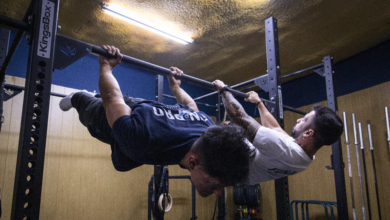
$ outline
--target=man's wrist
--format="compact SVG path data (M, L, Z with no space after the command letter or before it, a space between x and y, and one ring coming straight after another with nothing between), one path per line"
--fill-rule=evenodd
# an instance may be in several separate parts
M179 86L181 85L175 85L177 84L173 85L169 85L169 86L171 90L175 90L181 87Z
M219 90L219 94L221 94L226 91L230 91L231 88L227 85L226 85Z
M112 66L108 64L100 64L100 70L102 70L112 72L113 68L114 67L110 67Z

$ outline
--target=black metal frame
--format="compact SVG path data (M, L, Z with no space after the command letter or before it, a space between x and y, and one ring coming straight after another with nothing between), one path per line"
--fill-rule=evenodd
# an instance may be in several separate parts
M232 89L235 89L239 90L240 91L251 88L256 86L263 87L259 84L262 79L266 80L268 79L267 75L265 75L245 81L235 85L231 86ZM320 69L318 68L323 68L323 63L322 63L300 70L296 71L292 73L281 76L282 79L292 76L311 70ZM195 101L217 94L217 91L194 98ZM256 84L254 85L239 89L236 89L251 84L254 83Z
M345 165L343 161L341 143L340 139L332 145L332 150L331 161L334 172L338 210L338 219L349 219L349 216L347 202L345 181L344 170ZM337 96L334 87L333 72L334 74L333 67L333 58L330 56L326 56L323 58L324 68L324 74L321 76L325 77L327 98L328 106L330 108L338 114Z
M165 207L165 195L163 201L162 199L162 204L163 210L159 210L158 204L159 198L161 194L168 194L169 188L168 168L169 167L165 166L156 165L155 168L155 174L151 176L151 180L149 181L148 190L148 220L151 220L153 214L153 220L162 220L164 219Z
M333 207L334 205L336 209L337 207L337 203L335 202L326 201L306 200L293 200L291 203L290 207L291 213L291 219L294 220L299 220L298 208L298 204L301 203L301 219L309 219L309 204L321 205L324 207L325 219L328 220L329 220L328 208L328 206L331 211L330 218L333 220L335 219ZM293 208L295 202L295 217L294 219L293 211L294 209Z
M4 84L4 88L9 90L13 90L15 92L20 92L25 90L25 87L9 84ZM68 95L52 92L51 91L50 95L58 97L65 97ZM17 93L13 94L11 98L19 93L15 94Z
M281 87L281 74L280 70L279 49L278 39L277 24L277 20L272 17L265 20L266 46L267 61L268 83L269 99L275 102L272 108L276 110L270 111L281 127L284 128L283 113L283 109ZM288 188L288 181L287 176L279 179L275 180L275 191L277 210L277 220L283 220L290 219L289 195Z
M158 207L158 202L160 195L161 194L163 190L160 190L160 188L164 166L160 165L155 165L154 168L154 202L154 212L155 216L154 217L158 220L163 220L164 218L164 211L160 211ZM156 75L156 90L155 88L156 94L156 98L155 100L159 102L163 102L163 76L161 75ZM168 169L167 167L166 165L166 169Z
M195 211L196 207L196 201L195 188L191 180L191 176L169 176L168 172L168 168L169 167L165 166L161 174L160 181L159 190L158 192L154 185L155 181L155 176L153 175L151 176L151 180L149 181L148 190L148 220L152 220L152 214L154 220L157 220L164 217L164 211L160 211L158 207L153 207L154 205L153 203L157 204L158 198L152 197L157 194L162 195L160 194L167 193L168 193L169 187L169 179L188 179L191 183L192 206L192 215L190 219L191 220L196 220L197 218ZM165 207L165 196L162 202L163 207ZM161 213L157 215L156 211Z
M217 197L218 205L218 207L217 220L225 220L227 212L226 213L225 200L225 191L224 189L221 195ZM221 95L218 95L216 99L217 103L216 108L217 106L216 113L216 121L217 123L221 123L224 116L223 115L221 108L222 105L223 107L223 104L221 104L222 100L222 99Z
M33 2L33 10L31 22L34 28L30 33L30 48L26 78L25 91L22 116L22 120L19 141L19 145L16 169L14 192L12 207L11 219L38 219L39 217L43 172L46 142L49 105L51 86L51 77L53 69L54 55L54 51L56 40L59 0L38 0Z

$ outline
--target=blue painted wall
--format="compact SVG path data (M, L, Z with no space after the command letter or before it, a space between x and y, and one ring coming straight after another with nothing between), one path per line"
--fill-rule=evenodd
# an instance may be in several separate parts
M339 96L344 95L380 84L384 82L390 81L390 39L370 49L335 64L334 68L335 72L334 76L336 93ZM52 84L73 88L99 92L98 85L98 61L97 56L92 55L88 55L70 66L63 70L54 70ZM315 73L307 76L284 83L282 87L284 104L296 108L326 100L325 83L324 78ZM135 97L141 97L147 99L154 100L155 94L155 75L136 68L125 65L118 65L114 71L114 75L117 79L121 87L123 93ZM16 51L5 74L25 78L27 63L28 48L27 41L23 40ZM182 88L188 92L192 97L197 97L208 93L212 91L182 82ZM242 103L248 114L254 116L254 104L244 102L242 98L236 98ZM211 116L215 116L215 108L212 108L199 105L200 110L205 112ZM214 105L216 102L216 95L200 101L202 102ZM168 84L165 77L164 84L164 93L171 95ZM176 101L165 97L164 103L172 104ZM260 92L261 97L268 98L268 94L264 92ZM11 42L15 33L11 34ZM259 117L257 113L254 117Z
M368 50L346 59L335 64L334 67L335 75L334 73L335 91L337 96L341 96L374 86L385 82L390 81L390 39ZM283 84L282 88L284 104L295 108L319 102L326 100L325 79L317 74L315 73Z

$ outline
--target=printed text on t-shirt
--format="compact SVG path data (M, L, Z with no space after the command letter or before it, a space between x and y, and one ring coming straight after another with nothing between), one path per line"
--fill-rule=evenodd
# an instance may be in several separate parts
M176 114L171 112L173 111L169 110L153 107L153 111L156 116L165 116L172 120L176 120L174 119L180 120L191 119L191 121L197 120L198 121L202 120L203 121L208 121L207 116L206 118L203 114L199 114L196 112L192 112L184 110L180 110L176 111L178 113Z

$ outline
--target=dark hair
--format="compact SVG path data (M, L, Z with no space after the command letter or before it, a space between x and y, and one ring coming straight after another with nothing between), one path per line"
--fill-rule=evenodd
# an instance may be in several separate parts
M330 145L337 141L340 137L343 131L343 123L339 116L335 112L329 108L321 105L314 105L312 109L315 111L315 115L312 119L311 126L314 131L314 143L316 148L318 149L324 145Z
M225 186L231 186L245 182L249 173L249 165L252 161L255 155L253 150L251 150L246 142L243 129L235 125L229 125L222 123L218 125L210 127L205 131L199 139L194 147L194 152L199 154L199 159L202 166L209 175L216 178Z

